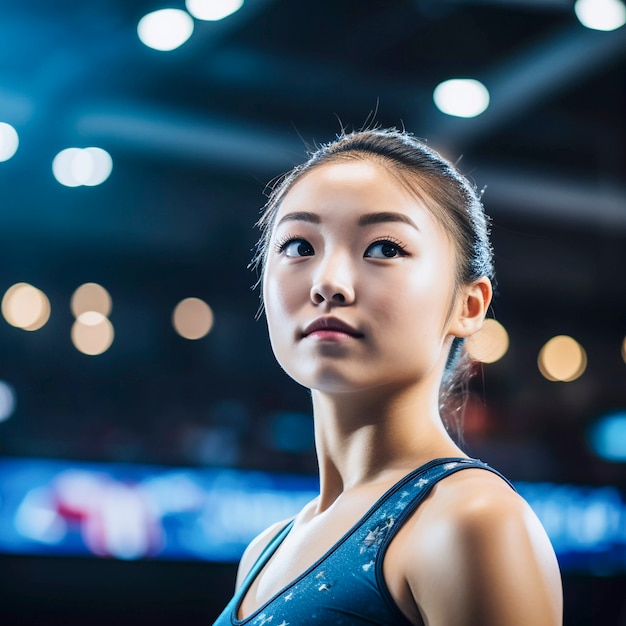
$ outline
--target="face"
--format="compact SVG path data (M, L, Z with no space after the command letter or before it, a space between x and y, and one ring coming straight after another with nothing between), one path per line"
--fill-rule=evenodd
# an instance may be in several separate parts
M429 377L440 377L452 338L455 314L455 245L431 212L391 173L379 164L365 160L330 162L313 169L298 180L285 196L276 215L263 277L263 293L271 343L278 362L291 377L306 387L333 393L344 393L388 385L412 384Z

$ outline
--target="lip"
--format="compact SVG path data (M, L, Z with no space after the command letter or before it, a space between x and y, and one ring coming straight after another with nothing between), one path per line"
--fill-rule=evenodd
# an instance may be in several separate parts
M335 317L320 317L305 327L302 336L303 338L315 333L338 333L350 336L356 338L360 338L364 335L345 322Z

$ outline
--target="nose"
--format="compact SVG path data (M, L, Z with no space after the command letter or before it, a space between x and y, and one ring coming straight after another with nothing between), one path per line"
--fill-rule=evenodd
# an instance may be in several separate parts
M314 304L319 305L326 303L341 306L345 306L353 303L355 299L355 295L353 271L349 260L338 255L327 259L318 266L317 271L314 275L310 293L311 300Z

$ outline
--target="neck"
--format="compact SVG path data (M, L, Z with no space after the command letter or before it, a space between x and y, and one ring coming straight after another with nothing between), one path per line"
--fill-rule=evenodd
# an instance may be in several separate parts
M320 509L324 510L345 490L361 485L398 478L435 457L464 455L448 435L438 413L438 396L424 397L416 386L384 393L379 390L346 394L330 394L315 390L312 394L315 423L316 444L320 471Z

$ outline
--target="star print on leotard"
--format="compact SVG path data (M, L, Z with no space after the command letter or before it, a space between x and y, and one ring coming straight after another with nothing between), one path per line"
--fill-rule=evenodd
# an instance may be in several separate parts
M394 523L394 516L390 516L380 522L374 529L370 530L361 543L360 553L362 554L367 551L374 550L375 552L381 544L386 534L392 527Z

